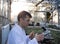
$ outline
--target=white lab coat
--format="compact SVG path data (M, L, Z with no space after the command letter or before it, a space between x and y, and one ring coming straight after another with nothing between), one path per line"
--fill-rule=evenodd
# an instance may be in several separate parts
M26 37L26 34L23 28L22 28L17 24L16 23L10 32L8 38L7 44L38 44L37 40L36 40L34 37L31 41L27 35Z

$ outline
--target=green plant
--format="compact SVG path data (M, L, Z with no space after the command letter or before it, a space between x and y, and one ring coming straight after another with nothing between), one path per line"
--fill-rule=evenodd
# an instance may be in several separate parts
M60 32L51 30L52 37L55 39L52 41L52 44L60 44ZM42 33L42 29L40 28L27 28L25 29L27 34L28 34L32 31L34 31L36 33Z

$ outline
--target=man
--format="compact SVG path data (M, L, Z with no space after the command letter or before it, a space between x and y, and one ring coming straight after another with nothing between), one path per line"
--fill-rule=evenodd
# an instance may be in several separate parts
M29 12L23 11L19 13L17 18L18 19L18 23L16 24L15 25L10 32L8 37L8 41L7 42L8 44L38 44L38 41L43 40L43 35L42 34L37 35L34 37L34 33L33 32L32 33L31 32L29 36L26 36L26 34L24 29L26 26L28 26L31 17L33 17L31 15ZM34 37L34 38L33 38Z

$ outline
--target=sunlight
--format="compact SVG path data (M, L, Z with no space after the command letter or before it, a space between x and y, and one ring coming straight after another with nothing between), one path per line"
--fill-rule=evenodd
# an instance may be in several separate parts
M58 11L56 10L53 12L53 21L54 23L58 23ZM55 14L56 14L56 15ZM55 16L54 16L55 15Z
M36 9L40 11L43 11L47 8L45 7L36 7L33 3L29 3L25 0L18 0L16 1L14 0L11 5L11 18L12 22L16 22L17 20L17 16L20 11L24 10L30 12L31 10L31 15L34 17L34 12ZM42 18L46 17L44 16L43 13L39 13L43 16L40 17ZM32 18L33 21L35 19L33 18ZM38 5L41 6L43 5ZM40 8L40 9L39 10L39 8Z
M19 0L19 2L13 2L11 6L11 19L14 19L14 23L16 20L17 15L20 11L24 10L27 11L29 11L27 10L31 8L28 8L28 4L23 0L21 0L23 1Z

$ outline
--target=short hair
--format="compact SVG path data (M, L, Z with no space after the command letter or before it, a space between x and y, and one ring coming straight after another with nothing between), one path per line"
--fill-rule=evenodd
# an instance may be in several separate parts
M32 18L31 14L29 12L25 11L21 11L18 15L17 18L18 22L20 18L26 18L26 15L30 17L31 18Z

